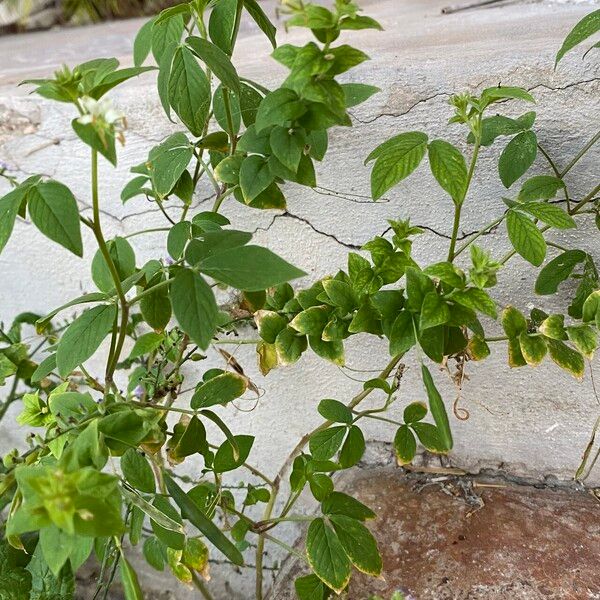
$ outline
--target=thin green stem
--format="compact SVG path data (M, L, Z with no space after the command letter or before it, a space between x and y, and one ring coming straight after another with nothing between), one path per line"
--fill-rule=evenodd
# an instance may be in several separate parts
M455 202L455 209L453 227L448 255L448 261L452 263L455 258L455 250L459 231L462 207L468 193L475 170L478 158L481 142L481 117L480 115L475 142L465 185L464 193L460 201Z
M128 239L134 237L145 234L160 232L170 231L170 227L158 227L156 228L151 228L137 231L123 236L124 239Z
M458 256L480 237L500 224L504 220L506 213L505 214L486 225L484 227L474 234L457 249L454 254L454 259Z
M121 308L121 322L118 337L114 348L114 352L108 357L105 379L107 391L113 383L113 375L125 340L129 311L128 304L121 283L120 276L112 258L102 231L100 217L99 203L98 170L98 152L92 148L92 160L91 171L92 187L93 231L101 253L108 267L113 280Z
M223 90L223 102L225 110L228 129L229 138L230 142L230 147L229 154L233 155L235 152L237 141L237 135L236 137L231 107L230 92L228 88L224 87Z
M192 576L193 582L195 586L200 592L205 599L206 600L215 600L206 585L195 572L192 571Z
M227 197L233 193L237 186L232 186L234 187L229 188L223 192L218 193L213 206L212 212L218 212L223 201Z
M600 131L598 131L584 146L572 160L563 170L559 175L562 179L573 167L587 152L594 144L600 140Z
M556 164L540 143L538 142L537 146L540 151L554 172L557 178L562 179L562 175L559 170ZM567 186L563 180L563 187L565 199L567 203L567 210L570 210L571 206L571 201Z
M569 211L571 215L578 213L588 202L592 201L598 192L600 192L600 183L594 189L579 202Z

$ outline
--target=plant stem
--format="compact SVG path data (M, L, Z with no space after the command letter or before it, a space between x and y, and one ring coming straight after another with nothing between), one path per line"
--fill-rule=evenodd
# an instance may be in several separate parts
M205 583L198 577L196 573L192 571L192 576L194 585L200 592L205 599L206 600L214 600L212 595L208 589Z
M228 88L224 87L223 90L223 102L225 110L227 123L228 127L228 131L230 142L230 149L229 154L234 155L237 142L237 137L236 137L231 108L230 96L230 92Z
M578 153L559 175L562 179L571 169L586 153L600 138L600 131L598 131L591 139Z
M455 206L453 227L450 244L448 255L448 261L451 262L455 259L455 248L459 231L460 223L461 216L462 204L456 202Z
M587 203L591 201L600 190L600 184L598 184L593 190L572 208L569 212L572 215L578 213Z
M504 220L506 213L500 217L491 222L478 231L463 244L458 248L454 254L454 259L459 255L473 243L477 239L498 225Z
M98 177L98 152L92 148L92 164L91 168L92 188L93 222L93 231L101 253L109 269L121 307L121 320L118 338L113 352L108 358L105 378L106 386L106 390L110 389L113 382L113 375L125 340L129 311L127 300L123 291L119 274L110 253L101 228L99 204Z
M550 156L546 151L542 145L538 142L537 146L540 151L547 161L554 172L557 178L562 179L562 175L559 170L555 163ZM567 210L570 210L571 206L571 201L567 186L563 181L563 187L565 199L567 203Z
M124 239L126 239L145 234L149 233L160 232L170 231L170 227L158 227L156 228L151 228L137 231L123 236Z
M455 249L459 231L462 207L467 195L474 173L480 148L481 140L481 114L479 120L479 125L477 129L479 133L477 134L465 185L465 188L463 196L459 202L455 202L455 208L453 228L448 255L448 261L453 262L455 255Z

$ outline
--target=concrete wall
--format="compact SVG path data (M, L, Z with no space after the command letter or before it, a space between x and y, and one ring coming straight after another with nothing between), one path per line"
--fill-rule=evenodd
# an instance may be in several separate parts
M308 271L307 284L345 265L345 254L385 230L387 218L407 218L431 231L414 245L417 260L434 261L447 246L453 207L434 182L426 165L375 204L369 198L369 171L361 163L368 152L386 138L406 130L422 130L464 146L459 128L444 125L452 113L447 103L450 93L498 84L526 86L538 98L536 132L560 165L564 165L600 125L600 68L591 55L583 62L579 52L567 57L555 73L552 59L565 34L590 8L590 3L521 3L442 16L439 11L446 1L373 0L364 2L365 10L382 22L386 32L351 32L349 39L373 58L355 70L354 78L381 87L382 92L352 111L355 127L332 132L329 157L319 169L317 190L287 186L288 213L254 211L233 202L223 210L235 227L257 232L255 238ZM580 384L548 363L537 369L509 370L504 346L498 343L491 358L479 365L469 364L461 403L471 414L467 421L452 420L456 442L451 461L466 468L502 467L521 475L572 477L599 411L588 377ZM71 63L98 56L118 55L128 62L132 39L140 22L131 21L84 29L0 38L0 158L16 167L18 177L40 172L69 184L85 212L89 212L88 153L69 128L71 110L30 96L13 85L24 77L44 75L64 61ZM362 335L351 340L347 348L347 366L366 372L342 371L307 354L296 366L273 372L265 380L259 375L251 347L239 346L234 354L265 393L256 404L248 399L249 413L230 407L223 411L234 430L258 436L251 459L258 467L274 474L300 436L319 422L315 407L321 398L349 399L362 385L350 378L367 379L388 361L384 343ZM87 268L94 251L93 239L84 231L87 254L81 261L46 240L27 222L20 222L0 260L0 316L6 322L23 309L44 312L93 287ZM139 228L165 225L156 207L136 198L123 207L118 196L130 166L143 160L149 148L173 130L159 106L152 76L144 76L113 93L116 104L128 115L129 129L117 171L102 165L101 189L104 224L108 236L127 234ZM463 232L475 231L503 211L502 195L507 195L495 171L498 150L485 150L464 210ZM533 269L517 256L503 273L495 296L526 311L532 301L545 310L565 308L566 299L533 298ZM268 44L256 30L243 28L235 60L241 75L275 84L284 73L268 56ZM569 173L573 197L583 197L598 174L599 147ZM600 258L598 236L591 221L579 230L554 236L557 243L584 248ZM132 239L140 261L167 255L162 235L149 235ZM411 361L402 385L402 402L424 398L415 364ZM487 236L481 241L499 258L507 249L504 230ZM394 432L385 426L369 424L365 430L370 441L390 442ZM247 597L241 591L250 579L248 573L219 583L233 586L223 597ZM5 425L3 447L22 445L23 434ZM438 380L449 404L456 393L445 375L439 373ZM373 445L368 457L385 461L389 455L386 446ZM279 41L302 42L305 32L280 33ZM208 207L209 188L199 192L196 207ZM539 159L533 173L547 173L546 165ZM530 108L515 105L515 115Z

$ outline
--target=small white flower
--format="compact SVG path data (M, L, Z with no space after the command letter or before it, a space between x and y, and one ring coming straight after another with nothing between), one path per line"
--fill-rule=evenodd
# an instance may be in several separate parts
M85 114L79 117L78 121L83 124L88 124L94 121L102 121L107 124L113 125L118 124L124 120L124 115L115 109L110 98L106 97L99 100L86 96L81 99L81 103Z

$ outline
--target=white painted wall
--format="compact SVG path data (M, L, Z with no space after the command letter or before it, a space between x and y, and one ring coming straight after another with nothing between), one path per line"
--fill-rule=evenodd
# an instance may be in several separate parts
M452 113L447 103L450 93L498 84L526 86L538 98L538 137L563 166L600 125L600 63L591 56L583 63L578 52L566 58L558 71L553 71L553 57L566 32L591 8L587 5L527 3L440 16L445 1L372 0L364 2L365 9L382 22L386 32L351 32L349 39L374 59L356 69L354 77L382 88L382 92L352 111L356 127L332 132L329 157L319 169L319 185L339 192L343 198L289 185L287 191L289 214L254 211L231 201L224 211L235 227L255 231L257 243L265 244L307 271L306 284L343 266L349 246L359 246L386 228L386 219L411 217L414 223L434 229L442 235L425 235L414 245L417 260L435 261L447 247L452 204L436 186L425 164L376 205L369 200L369 170L361 164L367 153L381 141L405 130L422 130L464 146L458 128L444 125ZM480 365L470 364L461 404L471 412L469 421L452 420L456 443L451 460L464 468L503 467L514 473L571 478L599 411L589 380L579 384L549 363L536 370L509 370L504 346L498 344L492 357ZM13 88L24 77L44 75L64 61L77 62L96 56L128 56L138 22L132 21L85 29L0 38L0 158L16 166L19 177L41 172L71 186L85 213L89 211L88 152L69 129L70 111ZM240 346L234 354L265 393L249 413L229 407L222 411L234 430L258 436L251 459L259 468L274 474L300 436L319 422L315 405L324 397L348 400L361 386L347 376L369 379L372 373L345 373L307 353L298 365L273 372L265 380L259 375L251 347ZM29 224L21 221L0 260L0 317L7 322L21 310L46 311L93 287L88 269L94 250L93 239L84 231L86 255L81 261L46 240ZM155 207L138 198L123 207L118 197L129 167L144 159L149 148L173 130L159 106L151 75L146 75L113 94L115 102L128 116L129 130L117 171L102 164L101 192L105 230L109 236L126 234L142 227L163 226L162 217ZM498 150L485 150L464 213L464 232L476 230L502 212L504 190L495 171ZM495 293L501 303L511 303L525 311L532 301L545 310L565 308L565 299L534 298L531 266L516 257L502 275ZM284 71L267 56L268 44L253 28L243 29L235 58L241 75L275 84ZM362 335L347 343L347 364L353 368L369 370L382 367L388 360L384 343ZM573 197L583 197L597 177L599 147L570 173ZM598 235L591 222L578 231L556 235L557 243L585 248L600 259ZM166 256L165 241L160 234L132 239L140 261ZM409 368L402 384L402 402L424 398L416 368ZM503 230L483 239L497 257L508 249ZM376 424L365 427L369 440L390 442L394 431ZM23 433L4 424L2 446L23 445ZM222 597L243 597L249 574L228 581L233 588ZM453 389L442 373L437 377L448 403L455 397ZM304 31L280 35L280 41L302 42ZM547 173L546 166L538 159L534 173ZM198 195L197 207L210 192L207 188ZM518 105L514 114L530 109Z

